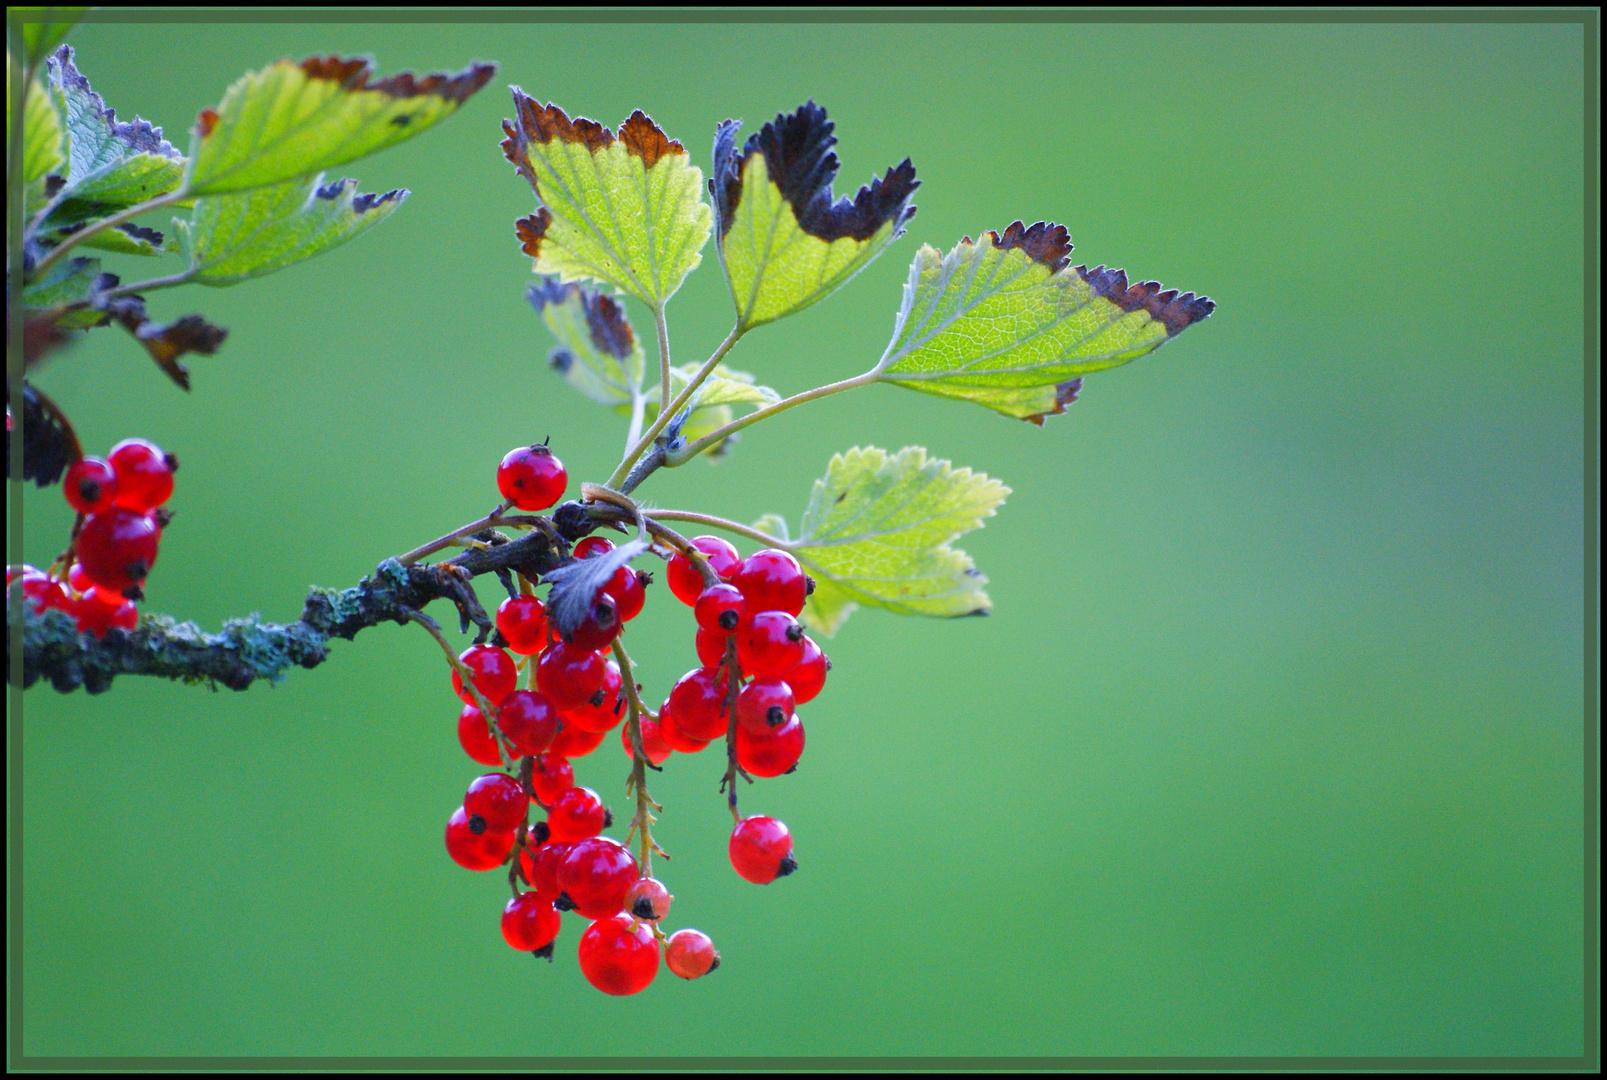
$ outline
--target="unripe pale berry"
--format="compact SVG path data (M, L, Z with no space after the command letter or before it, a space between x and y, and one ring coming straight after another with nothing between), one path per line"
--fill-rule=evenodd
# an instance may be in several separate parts
M682 929L671 935L665 945L665 963L674 974L685 979L696 979L717 968L720 963L720 957L711 940L706 934L694 929Z
M673 898L666 887L658 879L649 876L640 878L632 884L626 896L624 911L636 918L651 922L658 922L668 914Z

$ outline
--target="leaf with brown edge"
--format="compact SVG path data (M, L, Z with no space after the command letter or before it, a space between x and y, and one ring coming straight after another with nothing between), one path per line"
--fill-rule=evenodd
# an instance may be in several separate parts
M1078 398L1084 374L1127 363L1156 349L1215 310L1209 298L1163 289L1156 281L1129 285L1125 271L1067 266L1072 245L1064 227L1042 221L1028 228L1017 220L1002 234L987 231L979 242L966 237L946 256L925 245L915 255L890 344L876 368L880 380L937 395L971 401L1038 425Z
M554 276L561 282L596 281L609 284L660 309L699 262L711 230L711 211L701 198L703 177L680 143L672 140L639 109L620 126L618 137L605 126L583 117L571 117L556 104L543 105L514 87L515 119L504 121L503 153L530 185L542 206L514 226L523 252L533 258L535 273Z
M186 185L197 195L221 194L289 181L341 165L409 139L451 115L492 77L495 64L475 64L456 74L437 73L420 78L407 73L374 80L371 61L363 58L344 59L332 56L310 58L298 64L285 59L241 78L229 88L217 108L204 110L198 117Z
M187 392L190 388L189 370L178 358L188 353L213 355L226 337L229 331L209 323L199 315L186 316L167 324L154 323L148 316L143 299L138 296L127 296L110 301L104 309L107 316L129 331L170 379Z
M25 381L23 387L22 431L23 435L23 480L33 480L40 489L57 482L67 467L84 455L72 426L60 409L47 395ZM11 476L10 438L7 442L7 477ZM7 399L11 398L7 383Z
M562 284L556 277L548 277L531 286L525 295L558 343L549 355L550 364L578 391L602 405L630 408L640 395L645 363L642 348L618 300L575 283Z

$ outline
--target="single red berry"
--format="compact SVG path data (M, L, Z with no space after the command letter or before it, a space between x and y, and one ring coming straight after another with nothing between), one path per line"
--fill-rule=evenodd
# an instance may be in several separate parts
M621 622L627 622L639 615L645 604L645 588L649 579L626 565L618 569L605 586L606 591L615 597L618 604L618 614Z
M495 766L503 763L500 750L480 709L474 705L465 705L459 714L458 735L462 748L471 759L481 764Z
M730 639L729 635L708 632L700 627L697 631L695 641L696 651L700 662L704 668L715 668L723 662L726 654L726 644Z
M532 764L531 787L539 803L545 807L550 807L562 792L574 786L573 769L566 757L550 751L536 756Z
M759 551L748 557L730 580L744 595L751 611L780 610L795 616L802 611L807 593L806 578L797 560L789 552L772 548Z
M738 662L743 673L758 679L783 679L797 666L803 655L804 630L793 616L781 610L759 611L736 633Z
M739 724L735 740L735 752L738 764L748 772L757 777L775 777L789 772L796 766L804 748L804 730L799 718L794 714L785 724L758 735L747 727Z
M521 510L536 511L546 509L556 504L562 496L567 485L567 473L561 461L543 444L511 450L501 461L495 478L502 496Z
M506 651L490 645L477 645L470 647L459 655L459 661L470 670L473 684L489 703L495 704L513 691L517 685L518 671L512 658ZM464 685L460 674L455 668L452 677L453 688L458 697L467 704L477 704L475 697Z
M636 918L651 922L658 922L668 914L673 898L666 887L657 879L649 876L640 878L632 884L627 893L623 910Z
M602 732L587 732L574 725L565 723L561 725L550 749L552 752L571 760L589 755L601 745L606 733Z
M672 754L672 749L663 738L659 721L643 715L639 720L644 754L648 761L655 765L661 765ZM634 750L630 737L629 724L621 726L621 739L626 756L634 759Z
M447 851L453 860L468 869L481 871L493 869L501 865L511 851L517 838L513 830L499 831L490 829L484 819L469 814L461 805L454 812L448 822L445 834Z
M597 836L612 818L596 792L584 787L571 787L559 793L548 807L547 823L551 832L551 838L558 841L573 842Z
M112 626L131 631L138 625L138 611L136 605L119 597L110 597L102 590L93 588L79 599L76 605L76 617L79 630L101 639Z
M627 895L638 876L637 861L630 851L612 839L600 835L576 841L558 868L558 883L580 916L593 920L607 918L624 910Z
M675 724L682 735L688 738L707 741L724 736L728 730L727 695L727 678L724 672L706 668L698 668L687 673L675 684L670 693L668 706L675 718Z
M163 505L171 495L174 485L174 473L178 466L177 457L164 452L153 443L142 439L128 439L112 447L107 459L117 478L115 504L144 514Z
M581 560L614 550L615 546L612 541L604 537L592 535L585 537L576 543L572 550L572 554L575 559Z
M735 632L746 611L743 593L733 585L719 584L705 589L698 597L694 606L694 614L700 630L713 634L729 635Z
M589 612L581 622L568 636L568 641L577 648L605 651L619 634L623 621L620 617L618 601L605 590L599 590L593 597Z
M605 661L597 651L565 642L560 642L548 648L537 662L536 680L538 689L561 711L580 707L601 689L606 669Z
M63 491L67 501L77 512L85 514L103 512L114 503L117 495L117 476L110 463L104 459L96 457L82 457L69 468L63 482Z
M675 752L688 753L696 753L706 748L711 740L694 739L687 736L681 731L672 713L670 704L667 700L659 711L659 732L666 746Z
M524 951L534 951L549 945L556 939L561 928L561 917L549 900L543 900L534 892L526 892L508 902L501 918L501 928L504 938L513 949Z
M559 713L544 696L535 691L515 690L503 697L497 707L497 721L498 727L520 757L539 755L548 750L556 737L560 724Z
M683 554L676 552L668 562L666 575L672 593L685 604L692 606L706 586L700 573ZM692 546L702 553L717 576L726 581L741 565L740 557L735 548L722 538L707 535L695 537L691 540Z
M750 882L766 884L797 869L797 864L792 855L792 839L786 825L779 820L766 816L754 816L743 819L735 828L729 841L729 855L731 863L739 875Z
M463 806L470 817L479 816L485 820L489 829L496 831L513 831L526 820L529 799L516 779L504 773L486 773L475 779L468 787Z
M147 513L115 505L106 512L87 515L77 540L77 555L86 575L98 586L116 594L126 594L128 590L140 587L156 561L161 530L156 518Z
M43 573L29 567L32 573L23 572L20 577L25 606L35 614L41 614L48 609L60 610L77 617L80 604L71 597L59 582L52 579Z
M558 868L573 845L567 842L549 841L532 851L527 848L521 855L521 869L527 882L540 898L550 903L558 898L561 892L557 876Z
M696 979L717 968L720 963L720 957L711 940L706 934L694 929L682 929L671 935L665 945L665 963L674 974L685 979Z
M753 682L743 688L737 696L736 714L740 727L758 735L767 735L788 722L795 708L794 692L788 683L779 679L762 679Z
M581 937L578 954L580 968L589 982L602 992L622 996L636 993L646 988L657 974L660 962L659 947L650 927L622 914L593 923Z
M547 646L548 627L545 608L541 600L533 596L520 595L504 600L498 609L495 618L496 627L507 641L511 650L522 655L535 655Z
M794 692L796 704L804 704L812 700L820 693L831 666L830 660L810 637L805 635L803 639L803 658L785 677Z
M602 687L593 698L578 708L563 711L562 718L566 727L573 727L587 733L603 733L613 729L624 718L625 710L622 695L622 681L618 664L611 659L606 662Z

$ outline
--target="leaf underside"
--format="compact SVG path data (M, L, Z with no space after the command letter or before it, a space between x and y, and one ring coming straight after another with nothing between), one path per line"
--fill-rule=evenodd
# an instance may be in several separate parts
M558 343L549 355L549 362L578 392L603 405L623 407L627 412L640 393L644 370L643 349L618 300L575 283L564 284L556 277L546 277L528 289L526 296Z

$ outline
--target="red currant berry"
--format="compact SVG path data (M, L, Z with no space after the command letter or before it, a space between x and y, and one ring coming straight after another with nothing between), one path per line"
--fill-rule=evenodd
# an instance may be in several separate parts
M546 649L537 663L536 678L538 689L561 711L577 708L583 705L601 689L606 669L605 661L597 651L565 642L560 642Z
M171 495L174 485L174 473L178 466L177 458L164 452L154 444L142 439L129 439L116 444L108 454L108 462L117 477L115 504L144 514L163 505Z
M546 752L535 757L532 765L531 786L539 803L545 807L551 807L562 792L575 786L572 766L566 758L554 752Z
M517 838L514 830L498 831L490 829L484 819L469 815L462 806L454 811L447 825L445 836L447 850L452 859L467 869L481 871L493 869L501 865L511 851Z
M597 734L612 730L624 717L624 703L621 695L622 681L618 664L610 660L606 662L603 685L590 701L578 708L564 711L562 715L565 726L577 728L583 732Z
M621 622L627 622L639 615L645 604L645 588L649 579L627 566L618 569L605 587L606 591L617 599L618 607L618 615Z
M703 577L684 555L678 552L668 560L667 579L672 593L685 604L693 606L705 587ZM698 536L691 540L692 546L702 553L717 576L726 581L740 567L741 561L736 549L727 541L715 536Z
M785 677L794 692L796 704L804 704L814 699L822 689L832 663L812 639L806 635L803 639L803 658Z
M528 511L539 511L555 505L562 496L567 485L567 473L561 461L544 445L537 444L529 447L521 447L509 452L501 461L496 476L498 487L504 498L514 503L517 508Z
M474 705L467 705L460 711L458 723L458 735L462 748L472 760L485 765L495 766L503 763L500 750L480 709Z
M766 816L754 816L743 819L735 828L729 841L729 856L732 864L739 875L750 882L766 884L778 877L785 876L796 870L797 864L792 855L792 839L786 825L779 820Z
M670 691L668 706L675 718L675 725L681 734L688 738L707 741L724 736L728 728L727 699L727 679L724 672L706 668L698 668L685 674Z
M666 745L673 751L684 753L696 753L707 747L710 740L693 739L681 732L672 714L670 704L666 701L659 711L659 727L660 735Z
M737 656L742 673L761 679L784 679L802 658L804 631L793 616L782 611L759 611L737 633Z
M593 920L607 918L624 910L627 895L638 876L637 861L630 851L608 837L594 836L575 843L558 867L558 883L580 916Z
M512 831L525 822L529 800L518 781L512 776L500 772L485 774L475 779L468 787L463 806L470 817L478 816L484 819L489 829L496 831Z
M644 753L648 761L655 765L661 765L672 754L672 749L663 738L659 722L649 717L644 716L639 719ZM621 727L621 739L626 756L634 759L634 750L631 742L629 724Z
M604 537L592 535L584 538L577 542L572 550L573 557L578 560L582 560L597 554L602 554L614 550L615 546L612 541Z
M747 727L740 724L736 732L735 751L738 765L756 777L775 777L789 772L796 766L804 748L804 729L798 717L793 715L784 725L757 735Z
M98 639L103 637L109 628L116 627L126 630L133 630L138 625L138 613L136 605L119 597L108 598L104 590L92 589L80 598L76 606L77 627L80 631L90 633Z
M587 732L573 724L562 724L550 748L551 752L570 760L586 756L596 750L605 737L605 732Z
M596 793L586 787L571 787L559 793L548 807L548 824L553 840L573 842L597 836L610 821L611 816Z
M501 918L501 928L504 938L513 949L524 951L535 951L551 944L556 938L561 928L561 918L549 900L543 900L535 892L526 892L508 902Z
M711 633L700 628L696 634L695 642L698 658L704 668L717 668L724 660L726 653L726 645L731 636L720 633Z
M516 690L503 697L497 708L497 725L520 757L540 755L551 747L559 729L560 721L558 712L545 697L537 692L526 690Z
M589 613L568 637L568 641L577 648L596 650L606 650L618 635L622 625L617 600L605 590L600 590L594 595Z
M682 929L671 935L665 944L665 963L674 974L685 979L696 979L719 967L720 957L711 940L706 934L694 929Z
M792 716L795 706L795 695L787 682L777 679L755 680L742 689L737 698L736 713L740 728L745 729L756 735L766 736L786 723Z
M496 627L507 641L511 650L522 655L535 655L547 646L548 630L546 612L543 604L537 597L521 595L504 600L498 609L495 618Z
M79 513L88 514L104 511L112 505L117 495L117 475L108 461L97 457L82 457L70 467L63 482L63 489L67 502Z
M61 584L29 566L32 573L24 572L21 576L21 589L26 607L37 615L48 609L56 609L77 616L79 605L67 592Z
M747 558L732 578L732 583L744 594L751 611L780 610L796 616L802 611L807 593L806 578L797 560L789 553L771 547L755 553Z
M117 595L140 586L148 575L157 557L161 530L155 516L114 504L108 511L87 516L77 539L77 554L87 576L98 586Z
M589 982L604 993L622 996L636 993L646 988L657 974L660 962L659 948L650 927L622 914L594 923L581 937L578 954L580 968Z
M636 918L651 922L658 922L668 914L673 898L664 884L651 876L640 878L632 884L627 894L623 910Z
M725 584L708 587L699 595L694 606L695 617L701 631L713 634L729 635L735 632L746 611L743 594L734 586Z
M558 868L573 845L559 841L550 841L532 851L527 849L522 855L521 868L527 882L540 898L550 903L558 898L561 892L557 879Z
M459 655L460 662L470 671L473 684L489 703L497 703L513 691L517 685L518 672L512 657L502 649L487 645L476 645L467 649ZM452 678L453 688L459 698L467 704L477 704L474 694L465 687L460 672L454 669Z

